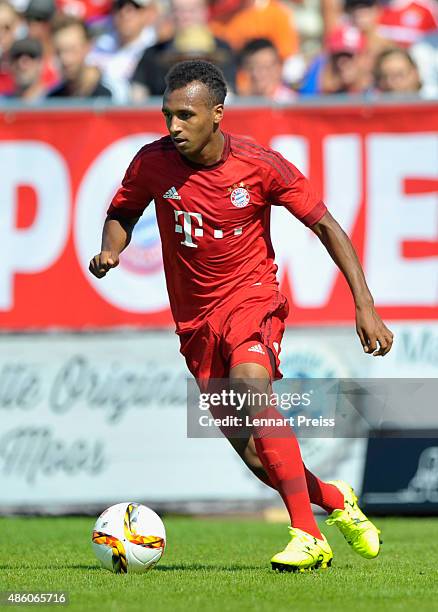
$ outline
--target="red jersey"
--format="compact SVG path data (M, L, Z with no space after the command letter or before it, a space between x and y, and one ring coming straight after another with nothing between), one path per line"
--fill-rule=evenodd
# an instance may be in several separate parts
M225 142L222 158L213 166L201 166L191 163L178 152L169 137L165 137L142 148L133 159L108 211L113 216L121 218L138 218L151 201L155 201L156 215L161 238L165 275L172 313L180 334L197 328L210 316L217 306L234 295L236 291L259 284L277 286L274 252L270 236L270 205L282 205L307 226L311 226L320 220L327 210L324 204L313 192L307 179L290 163L277 152L259 145L248 139L224 134Z
M438 12L435 0L393 0L390 4L383 7L380 15L378 32L385 38L392 41L397 44L408 47L417 42L420 38L428 33L432 32L438 28Z

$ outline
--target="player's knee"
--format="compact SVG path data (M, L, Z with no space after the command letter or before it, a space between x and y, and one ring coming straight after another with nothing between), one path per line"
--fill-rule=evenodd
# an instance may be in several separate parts
M231 368L230 373L230 379L242 379L255 380L266 381L264 380L270 381L270 376L269 372L265 366L258 363L241 363Z
M230 388L239 395L243 402L243 407L249 415L254 416L260 412L261 408L265 408L269 400L269 396L271 389L271 382L269 372L262 366L255 363L244 363L232 368L230 375Z

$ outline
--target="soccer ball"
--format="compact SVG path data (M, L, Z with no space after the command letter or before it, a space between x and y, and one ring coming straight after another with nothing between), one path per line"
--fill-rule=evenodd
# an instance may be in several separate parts
M152 568L160 559L164 551L166 540L165 528L159 516L152 509L137 503L125 502L111 506L98 517L92 533L92 545L97 558L105 569L118 573L142 573Z

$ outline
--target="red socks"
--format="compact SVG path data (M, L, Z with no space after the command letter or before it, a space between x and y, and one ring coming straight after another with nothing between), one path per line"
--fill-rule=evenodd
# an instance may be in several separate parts
M304 466L304 468L308 491L311 502L321 507L330 514L336 509L344 509L344 497L337 487L333 485L324 482L319 479Z
M292 527L298 528L312 535L318 539L322 538L311 508L306 475L297 439L289 426L285 425L254 425L254 438L257 454L271 482L281 495L289 513ZM282 418L280 413L274 408L270 407L257 414L256 418L271 419L277 419Z
M310 502L322 508L329 514L336 509L344 509L344 499L342 493L333 485L324 482L318 479L303 463ZM278 489L272 482L266 473L262 474L258 471L255 475L265 484L276 490Z
M336 509L344 509L344 498L342 493L333 485L326 483L309 471L307 467L303 464L305 478L310 502L320 507L330 514ZM257 473L258 478L267 485L277 490L279 490L277 485L267 468L266 463L260 455L263 451L261 443L254 438L258 456L262 463L266 473L265 475ZM298 443L293 432L290 428L285 427L285 437L281 439L282 443L286 442L287 452L294 455L295 447ZM276 416L271 412L269 418L281 418L280 412L275 411ZM279 435L279 430L272 428L274 438ZM301 461L301 455L298 446L298 453Z

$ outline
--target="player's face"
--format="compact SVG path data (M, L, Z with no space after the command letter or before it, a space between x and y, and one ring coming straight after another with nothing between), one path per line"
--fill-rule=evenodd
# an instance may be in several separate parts
M166 121L167 128L175 146L182 154L188 157L196 157L209 143L216 132L223 115L223 104L212 105L207 87L203 84L198 82L194 82L182 88L164 94L162 111Z

